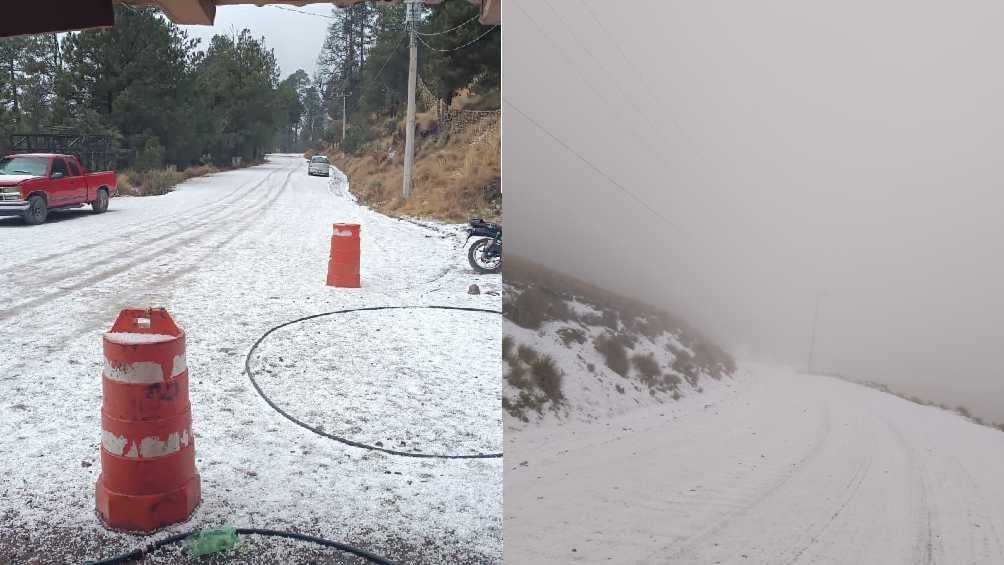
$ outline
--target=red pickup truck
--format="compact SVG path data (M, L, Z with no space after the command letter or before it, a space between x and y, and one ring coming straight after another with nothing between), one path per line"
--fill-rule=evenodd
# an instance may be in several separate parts
M27 224L39 224L45 221L50 210L81 207L85 204L91 205L94 213L102 213L107 210L110 197L115 194L117 187L115 171L88 173L75 155L39 154L11 154L0 159L0 216L21 215Z

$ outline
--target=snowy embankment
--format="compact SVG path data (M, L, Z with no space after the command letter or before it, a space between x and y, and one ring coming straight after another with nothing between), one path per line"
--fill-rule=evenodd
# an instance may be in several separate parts
M514 431L554 423L607 418L646 406L670 403L711 390L730 386L734 361L716 346L665 313L636 304L619 303L616 299L557 289L556 284L510 282L506 289L506 319L503 329L503 357L505 361L504 407L507 413L507 428Z
M271 327L299 317L347 308L434 304L500 310L501 277L475 275L466 263L460 226L430 223L426 228L378 214L355 203L344 176L310 177L300 156L273 156L266 165L191 179L166 196L114 199L108 213L96 217L84 211L56 214L43 226L25 227L14 219L0 220L0 234L6 249L0 260L0 410L0 562L67 563L119 553L172 533L227 525L290 530L350 543L407 563L497 563L502 553L501 459L447 460L402 458L348 446L307 431L280 416L259 397L243 372L249 347ZM328 317L284 328L264 341L252 364L275 368L260 384L273 401L310 424L347 437L427 454L448 451L497 452L502 450L499 380L476 377L499 374L500 315L417 310L366 312ZM102 336L122 307L165 306L186 333L197 467L202 479L203 502L189 521L145 538L103 529L94 512L94 484L100 471ZM362 289L335 289L324 285L333 222L359 222L362 227ZM285 540L245 537L230 558L241 563L357 562L325 549ZM180 545L147 556L146 563L186 562ZM472 282L482 287L479 296L466 293Z

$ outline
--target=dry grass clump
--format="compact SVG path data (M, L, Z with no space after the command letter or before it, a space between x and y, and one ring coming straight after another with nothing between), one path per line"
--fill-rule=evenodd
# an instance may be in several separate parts
M564 398L562 391L562 375L555 362L550 356L542 355L531 364L531 370L536 384L548 399L555 404L560 403Z
M508 361L512 354L513 347L514 345L514 341L512 337L508 335L504 335L501 342L501 347L502 355L503 359Z
M531 364L537 360L538 354L536 350L529 346L522 344L520 344L517 349L518 358L522 361L527 364Z
M562 296L550 290L534 286L521 290L511 289L503 306L504 316L517 325L529 329L539 329L544 322L554 320L567 321L575 318L574 314Z
M362 202L386 214L428 217L453 222L462 222L474 217L481 217L491 221L500 221L502 213L501 182L501 140L498 132L481 141L474 132L462 135L435 134L437 127L433 118L417 120L417 138L412 197L408 201L402 198L403 164L403 135L398 134L373 142L361 155L355 156L338 151L329 153L329 159L348 176L353 191Z
M570 347L572 343L583 344L587 341L587 337L585 331L581 329L567 326L557 330L557 334L566 347Z
M658 363L653 354L650 352L646 354L636 354L631 357L632 363L642 382L651 388L660 384L661 371Z
M163 195L169 192L172 188L187 179L183 173L172 169L154 169L145 171L126 171L118 175L119 179L124 177L124 182L120 182L118 189L120 194L135 196Z
M219 169L211 165L201 165L186 168L182 171L178 171L174 168L154 169L144 171L132 170L127 170L117 174L118 194L132 196L143 196L162 195L168 193L177 185L191 178L219 172Z
M623 343L614 336L608 333L599 336L593 340L594 347L604 358L607 366L617 374L623 377L627 377L630 367L627 351Z
M691 386L696 387L699 377L700 371L693 358L690 354L682 350L674 352L676 356L672 365L673 371L682 375Z
M619 331L620 327L620 316L617 311L609 308L601 308L601 314L588 313L582 316L582 322L588 325L605 327L615 332Z
M541 414L547 405L556 410L564 401L562 386L563 374L553 359L549 356L538 352L531 347L523 344L517 346L510 337L506 336L503 340L503 356L509 366L504 379L516 391L515 398L503 396L503 408L513 416L527 422L530 410Z
M693 346L694 355L693 358L693 363L715 379L720 379L724 376L734 374L737 368L734 359L720 348L707 340L702 340Z

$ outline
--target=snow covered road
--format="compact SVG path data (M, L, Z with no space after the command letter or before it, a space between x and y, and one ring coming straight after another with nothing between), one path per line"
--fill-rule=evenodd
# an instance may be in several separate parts
M1004 564L1004 433L972 423L952 413L920 405L858 385L780 368L750 365L742 368L733 385L603 422L532 428L506 435L505 516L506 563L552 563L933 564Z
M165 306L187 333L197 464L203 483L203 503L190 521L157 535L224 525L294 530L355 544L409 563L495 562L502 556L500 459L454 461L406 459L349 447L298 428L270 409L257 395L242 371L249 346L273 325L310 314L362 306L438 304L500 310L501 277L475 275L467 265L456 226L433 224L426 227L380 215L355 203L344 176L308 177L303 157L275 155L265 165L192 179L164 197L114 198L107 214L95 216L86 210L57 213L43 226L27 227L15 219L1 219L0 296L0 533L0 561L55 563L79 561L132 549L147 539L103 530L94 513L93 486L99 472L101 335L125 306ZM380 313L309 325L270 340L268 353L282 356L285 339L300 363L294 380L269 382L270 392L329 430L432 452L453 445L482 452L502 451L499 379L467 380L473 366L485 374L501 374L498 347L484 349L483 342L499 343L502 322L497 315L413 311L407 327L437 331L439 347L419 350L386 342L403 336L399 319ZM363 289L334 289L324 286L332 222L361 223ZM242 542L233 561L259 563L315 561L357 563L295 542L248 538ZM340 370L336 382L309 381L334 363L367 371ZM160 551L146 562L179 562L180 548ZM374 380L382 362L400 374L398 379ZM367 414L357 415L354 393L366 397ZM408 404L411 390L423 391L422 404ZM304 358L312 339L321 355ZM466 294L471 283L481 285L481 295ZM461 371L450 368L459 358L469 363ZM435 436L424 433L434 423Z

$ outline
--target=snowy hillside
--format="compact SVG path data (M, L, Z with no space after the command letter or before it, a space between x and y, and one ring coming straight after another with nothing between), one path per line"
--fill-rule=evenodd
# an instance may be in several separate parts
M590 287L581 282L533 267L532 273L526 268L511 268L507 257L504 334L502 352L506 365L503 405L507 413L507 426L518 428L532 422L555 420L592 420L624 413L638 407L675 401L728 383L735 371L735 361L718 347L667 313Z

